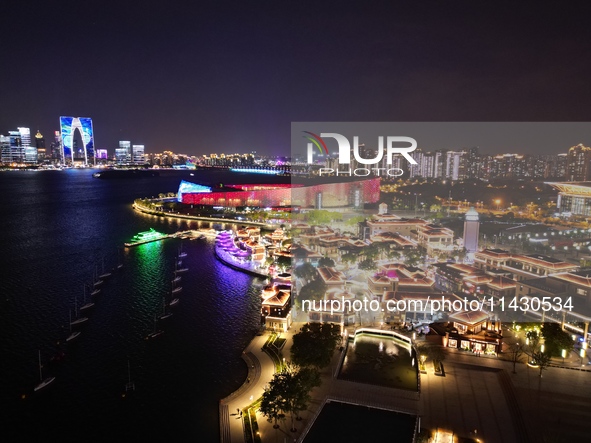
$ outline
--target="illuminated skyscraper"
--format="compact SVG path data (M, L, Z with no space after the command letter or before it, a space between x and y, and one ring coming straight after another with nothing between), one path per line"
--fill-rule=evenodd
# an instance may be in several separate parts
M91 118L81 117L64 117L63 115L60 119L60 124L62 144L62 153L63 163L73 164L75 159L85 165L95 165L94 140L93 127ZM80 148L80 152L74 152L74 135L76 130L80 131L83 146Z
M145 149L144 145L133 145L132 148L132 162L135 164L144 164L145 162Z
M35 146L37 150L37 153L38 161L41 162L45 161L47 156L44 137L43 136L40 132L39 130L38 130L35 136Z
M21 135L20 131L8 131L8 136L2 136L0 141L1 145L1 159L3 163L24 163L25 157L24 148L22 144Z
M119 141L119 147L115 151L115 159L118 164L126 164L131 162L131 145L130 141Z
M31 143L30 129L25 127L19 127L18 130L20 134L22 147L24 154L24 161L27 163L37 163L37 150L36 146L32 146Z

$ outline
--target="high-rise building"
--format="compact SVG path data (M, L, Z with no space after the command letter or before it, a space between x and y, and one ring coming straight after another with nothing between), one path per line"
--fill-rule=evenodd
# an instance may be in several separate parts
M39 132L39 129L35 135L35 146L37 150L37 152L38 162L42 163L46 160L47 156L45 142L43 135Z
M119 141L119 147L115 151L115 157L116 163L121 164L126 164L130 163L132 158L131 147L131 141Z
M477 211L472 207L466 212L465 217L463 239L464 247L468 253L473 253L478 251L479 225L479 215Z
M465 174L465 160L463 156L464 152L462 151L446 151L445 174L445 178L455 181L463 179Z
M21 135L20 131L8 131L8 136L2 136L1 147L1 159L3 163L23 163L25 160L25 155L24 148L22 144Z
M132 162L135 164L145 164L146 160L145 159L145 149L144 145L133 145L132 148Z
M10 150L10 138L11 137L0 134L0 161L3 163L8 163L9 154Z
M62 152L63 162L67 164L80 163L86 166L90 164L95 165L94 138L93 127L91 118L83 117L75 117L61 116L60 121ZM75 148L75 141L74 136L77 129L81 136L83 146L78 149L78 147Z
M61 135L60 131L54 131L54 142L53 140L50 145L51 159L52 164L63 164L63 151L61 147Z
M24 151L24 159L25 163L33 164L37 164L37 150L36 146L31 146L31 140L30 129L25 127L17 127L20 134L22 147Z
M446 166L445 164L446 160L446 156L447 150L435 150L435 154L433 170L434 178L445 179Z
M566 180L570 182L579 181L588 181L591 177L591 169L590 165L591 161L591 149L580 144L570 148L567 155Z

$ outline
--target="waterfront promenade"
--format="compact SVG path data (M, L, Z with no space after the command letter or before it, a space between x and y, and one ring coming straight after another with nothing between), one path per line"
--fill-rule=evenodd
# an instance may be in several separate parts
M269 230L276 230L280 225L267 223L244 220L231 219L208 216L200 216L170 212L164 212L151 209L134 202L132 206L134 210L141 213L160 217L193 221L206 222L210 223L231 224L250 226L254 226Z

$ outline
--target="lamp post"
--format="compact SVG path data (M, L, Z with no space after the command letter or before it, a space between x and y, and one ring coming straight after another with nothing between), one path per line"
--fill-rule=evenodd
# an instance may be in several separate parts
M564 364L566 355L566 350L564 349L562 349L561 353L563 361L563 365Z
M497 211L501 210L500 209L500 205L501 201L500 199L496 199L494 202L496 203L497 207Z

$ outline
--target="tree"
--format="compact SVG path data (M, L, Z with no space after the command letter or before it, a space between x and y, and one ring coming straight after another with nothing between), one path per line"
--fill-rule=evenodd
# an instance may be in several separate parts
M386 252L386 254L387 258L391 260L393 259L396 260L400 259L401 254L400 253L398 250L391 248Z
M302 287L299 293L299 298L302 299L319 300L323 299L327 289L327 286L322 279L315 279L308 283Z
M376 265L375 261L371 258L367 258L365 259L359 263L358 268L362 270L370 271L376 269Z
M324 322L326 323L308 323L304 324L298 333L293 336L293 344L291 349L291 353L293 362L302 367L310 366L318 369L327 366L330 362L336 346L341 342L341 333L339 325Z
M277 421L281 413L285 407L285 402L282 393L282 387L278 378L279 373L275 373L268 387L264 391L261 398L261 403L259 407L259 411L270 420L274 421L273 428L279 428Z
M445 354L440 346L433 346L428 348L428 354L429 356L433 361L434 368L436 372L440 372L441 370L441 362L445 360Z
M416 249L412 249L405 252L405 256L404 263L409 266L414 266L418 265L421 261L422 260L422 256L420 251Z
M320 375L315 369L309 368L301 368L295 365L288 364L279 372L274 374L272 379L262 395L261 402L259 409L262 414L275 421L273 427L278 428L277 420L282 414L290 413L292 422L291 429L295 431L294 422L294 414L296 415L301 411L306 409L310 399L309 391L313 388L320 385Z
M288 378L288 394L286 397L286 412L290 413L291 419L292 431L296 431L294 424L294 416L299 420L299 412L306 410L310 401L310 397L309 392L315 387L320 386L321 382L320 374L317 369L308 367L301 368L294 364L286 366L286 371L291 372L291 378Z
M295 268L294 273L296 277L304 279L309 284L317 275L317 269L310 263L307 262Z
M463 263L467 255L467 251L466 248L462 248L457 251L457 253L458 261Z
M291 257L283 255L279 255L276 260L277 262L278 267L282 268L284 270L290 267L292 263L292 261Z
M574 343L569 333L563 330L558 323L544 323L541 330L545 341L545 353L553 357L560 357L564 349L567 353L567 354L571 352L574 347Z
M365 221L365 217L363 216L354 216L356 217L349 218L345 223L346 226L354 226L361 222Z
M510 346L509 350L509 354L511 358L511 360L513 364L513 374L516 374L516 363L521 361L521 359L524 353L523 347L518 343L514 343Z
M312 210L307 213L306 221L311 225L325 225L329 223L333 220L333 213L325 210Z
M319 267L333 267L336 265L335 264L334 260L328 257L323 257L319 259L318 264Z
M347 252L341 256L341 260L343 263L350 264L356 263L358 258L358 255L351 252Z
M380 248L378 243L372 243L371 245L364 247L362 254L367 258L365 259L372 259L372 260L379 256L381 252Z
M531 330L526 333L526 337L529 341L529 345L528 345L530 349L532 354L538 350L541 337L540 336L536 330Z
M551 360L551 356L549 354L541 352L541 350L532 353L532 362L539 367L539 377L542 377L542 372L548 368L546 367L550 364Z

